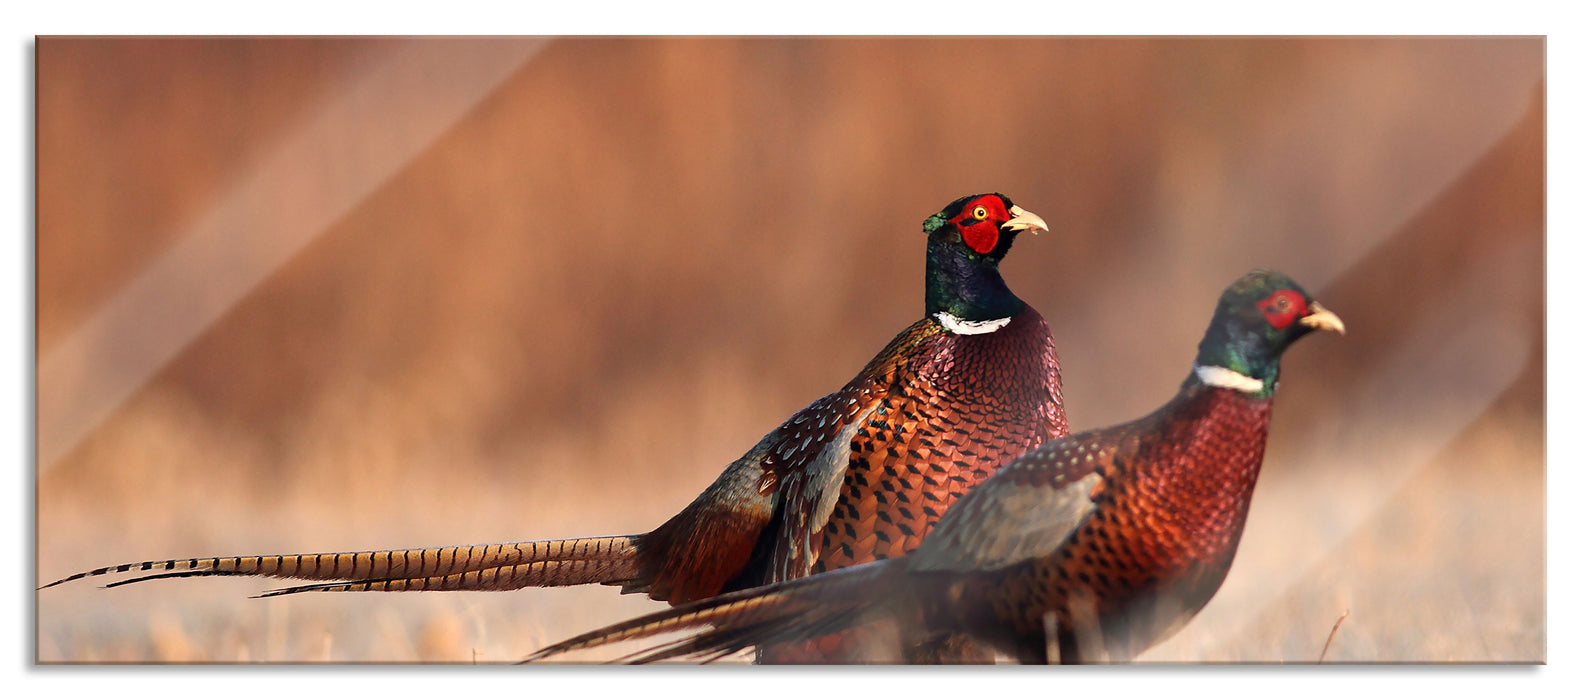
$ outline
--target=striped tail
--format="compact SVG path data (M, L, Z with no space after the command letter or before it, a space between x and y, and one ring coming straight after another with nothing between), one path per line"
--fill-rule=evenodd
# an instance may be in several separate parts
M79 579L117 573L155 572L109 583L106 588L156 579L213 576L254 576L327 582L266 591L259 598L306 591L364 591L509 590L539 586L564 586L594 583L629 585L638 575L635 543L638 536L607 537L501 543L417 549L330 553L216 557L149 561L106 567L75 574L40 587L40 590Z
M712 628L673 641L651 646L615 660L639 664L672 659L695 659L706 663L754 646L807 640L838 632L880 617L899 594L884 582L902 572L895 560L868 563L804 578L723 594L599 629L539 650L523 661L533 662L574 651L704 627Z

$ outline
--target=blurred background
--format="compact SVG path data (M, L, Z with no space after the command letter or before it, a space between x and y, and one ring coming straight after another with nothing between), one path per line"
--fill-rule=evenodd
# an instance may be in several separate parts
M922 309L923 219L959 195L998 190L1051 223L1052 233L1022 238L1002 268L1011 287L1049 320L1060 351L1074 431L1141 416L1176 392L1221 288L1254 266L1286 270L1347 322L1347 337L1312 337L1288 353L1267 458L1240 553L1221 592L1189 626L1142 658L1154 662L1315 662L1341 615L1325 661L1536 662L1545 660L1544 458L1545 46L1543 38L1289 39L37 39L37 583L98 566L155 558L390 548L644 532L678 510L734 459L795 410L841 385ZM206 579L101 589L82 581L36 594L38 662L509 662L560 638L660 607L606 588L480 593L310 595L250 600L271 581Z

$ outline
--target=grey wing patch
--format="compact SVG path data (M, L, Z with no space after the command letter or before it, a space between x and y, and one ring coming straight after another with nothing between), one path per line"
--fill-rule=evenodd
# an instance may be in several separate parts
M768 583L807 576L818 553L813 550L813 539L826 525L838 501L851 456L851 443L858 429L865 424L878 406L876 401L860 410L824 443L815 456L797 470L785 493L784 528L773 549Z
M1103 479L1093 468L1086 451L1069 442L1038 450L1045 459L1023 460L1009 467L963 497L946 512L928 538L907 558L909 571L985 571L1053 554L1095 509L1092 495ZM1018 472L1053 470L1055 478L1023 479Z

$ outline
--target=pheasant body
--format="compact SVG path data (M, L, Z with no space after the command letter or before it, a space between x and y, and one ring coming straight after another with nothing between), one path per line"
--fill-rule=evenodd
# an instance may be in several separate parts
M997 646L1014 648L1019 658L1044 661L1049 614L1053 613L1061 659L1130 659L1171 633L1208 602L1228 573L1244 524L1262 460L1273 399L1255 399L1224 388L1193 387L1129 429L1094 435L1092 439L1060 441L1029 455L1017 466L1028 473L1007 474L1020 487L1098 476L1090 493L1094 509L1053 556L1026 561L992 574L977 573L960 584L962 599L981 603L955 611L952 623L983 637L1004 636Z
M855 433L851 443L852 456L843 476L838 499L820 536L813 574L868 561L898 557L916 548L951 504L973 486L987 478L1013 457L1068 431L1059 396L1052 393L1046 378L1059 375L1058 359L1044 319L1028 307L991 335L956 335L921 321L915 353L919 360L897 370L891 389Z
M914 361L896 363L882 377L887 390L850 438L850 458L827 522L812 543L808 567L782 571L759 580L785 580L871 561L903 556L917 547L952 503L1005 464L1045 440L1067 434L1065 413L1047 378L1059 374L1058 358L1044 319L1028 306L996 332L959 335L932 318L918 322L893 343ZM894 653L871 654L873 630L859 630L852 634L812 642L801 647L760 650L764 663L896 662ZM987 653L962 649L940 659L952 662L988 662ZM904 658L936 656L944 652L933 649L907 649ZM787 544L799 541L797 537L779 539Z
M911 554L705 600L589 633L538 652L533 658L663 633L706 627L692 636L640 652L644 661L801 643L853 627L891 624L902 646L935 644L964 636L1028 662L1096 662L1129 660L1175 631L1205 605L1224 580L1233 559L1262 462L1281 352L1313 329L1344 331L1342 323L1282 274L1256 270L1229 287L1222 296L1191 373L1176 396L1153 413L1130 422L1049 441L1006 466L960 499Z
M902 556L917 546L956 499L1004 465L1044 441L1067 434L1057 353L1044 318L1009 291L997 268L1020 230L1047 230L1047 224L997 193L960 198L926 221L925 316L902 331L845 386L802 409L748 450L681 512L648 533L625 536L354 553L212 558L145 562L84 572L48 585L111 572L151 572L113 585L167 577L249 575L320 581L271 591L267 595L314 591L504 590L526 587L601 583L677 604L878 559ZM856 661L848 644L837 639L804 648L765 652L769 661ZM964 650L956 659L983 660Z

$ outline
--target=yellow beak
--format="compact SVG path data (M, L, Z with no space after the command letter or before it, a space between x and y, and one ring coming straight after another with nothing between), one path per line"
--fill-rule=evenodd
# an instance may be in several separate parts
M1018 206L1013 205L1008 212L1014 217L1001 226L1002 230L1018 231L1031 229L1036 234L1041 231L1047 232L1049 228L1045 221L1037 215L1027 211Z
M1325 308L1317 302L1313 302L1309 307L1310 313L1300 319L1300 323L1305 326L1321 330L1335 331L1341 335L1345 334L1344 324L1338 316Z

